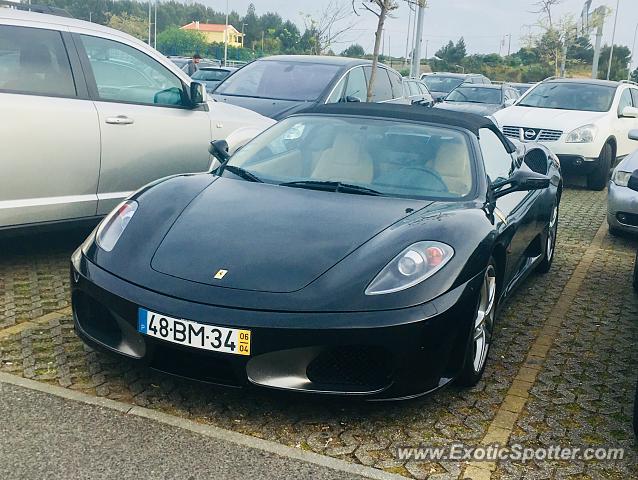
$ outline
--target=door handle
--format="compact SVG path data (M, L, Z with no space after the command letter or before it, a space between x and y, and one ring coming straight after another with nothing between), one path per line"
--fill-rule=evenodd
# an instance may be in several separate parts
M108 124L125 125L134 123L133 119L124 115L117 115L119 116L111 117L107 117L105 121Z

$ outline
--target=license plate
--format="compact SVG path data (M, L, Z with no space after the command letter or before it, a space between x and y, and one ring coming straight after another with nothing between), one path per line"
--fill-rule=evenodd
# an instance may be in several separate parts
M250 349L251 331L245 330L228 328L174 318L140 308L138 314L138 331L143 334L174 343L200 349L239 355L250 355Z

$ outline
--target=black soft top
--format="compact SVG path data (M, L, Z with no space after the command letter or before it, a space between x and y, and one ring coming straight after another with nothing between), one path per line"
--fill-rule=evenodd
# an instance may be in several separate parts
M471 131L475 136L479 137L479 129L488 128L498 135L511 152L516 150L512 143L505 138L493 121L486 117L474 114L451 111L442 109L426 108L422 106L401 105L397 104L352 102L354 103L337 103L314 106L299 112L298 115L308 114L343 115L367 116L445 125L462 128Z

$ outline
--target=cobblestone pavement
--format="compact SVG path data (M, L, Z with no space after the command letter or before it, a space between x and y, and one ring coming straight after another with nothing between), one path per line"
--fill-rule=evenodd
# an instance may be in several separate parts
M6 372L172 413L206 423L420 479L461 478L468 472L466 463L402 461L395 457L396 446L447 445L459 441L475 446L483 440L550 312L562 300L563 290L592 243L605 217L606 193L571 188L564 191L556 258L550 274L531 276L501 311L495 341L484 379L473 389L447 388L427 398L392 404L370 404L285 395L265 392L224 390L184 381L137 368L88 349L74 336L69 308L67 271L69 255L87 232L73 232L0 242L0 371ZM520 415L514 421L509 442L531 447L555 445L579 447L594 446L625 447L625 459L614 462L500 462L485 478L517 479L522 478L638 478L638 447L631 430L631 411L638 364L638 296L631 290L631 272L638 242L631 239L610 237L608 233L596 248L593 261L570 305Z

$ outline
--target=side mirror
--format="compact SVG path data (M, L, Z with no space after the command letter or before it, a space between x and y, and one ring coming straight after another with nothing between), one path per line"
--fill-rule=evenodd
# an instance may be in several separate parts
M508 179L505 179L494 181L490 187L491 190L495 199L517 191L527 191L544 189L550 186L550 178L546 175L541 174L531 171L520 169L516 169Z
M349 95L345 97L345 101L348 103L360 103L361 101L361 99L357 97L352 95Z
M630 140L634 140L638 141L638 129L633 129L629 131L628 137Z
M630 106L626 106L622 111L620 116L626 118L638 118L638 108Z
M635 170L631 175L628 181L627 187L632 190L638 192L638 170Z
M227 162L230 157L228 144L226 140L214 140L216 141L211 141L208 149L209 153L215 157L222 165Z
M193 107L196 107L202 104L206 103L206 90L205 85L199 82L193 81L190 85L190 89L189 94L190 102Z

